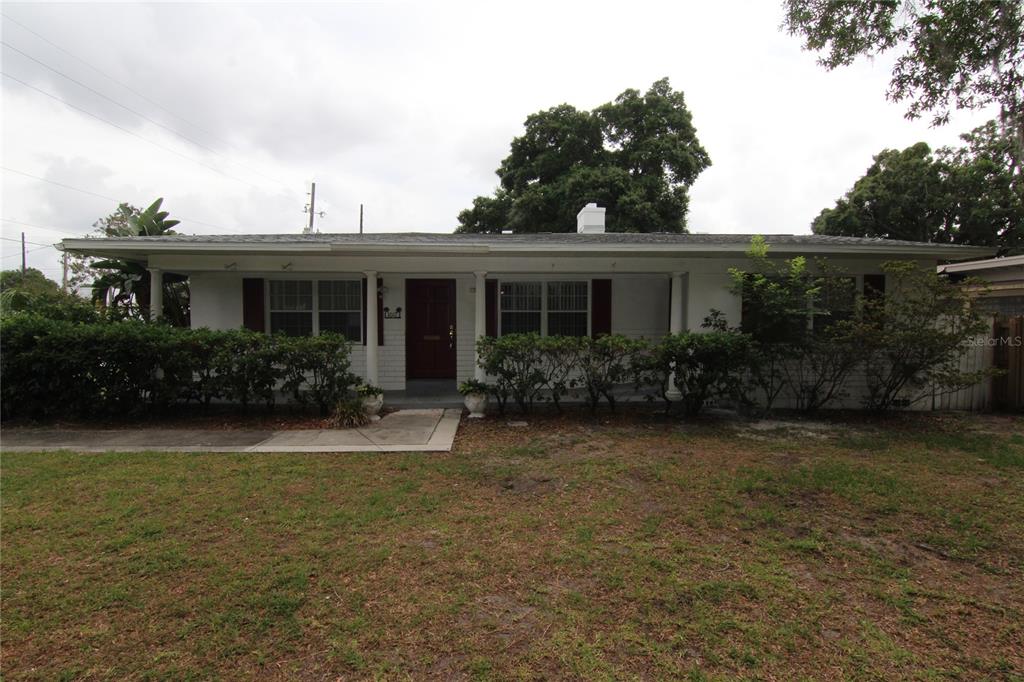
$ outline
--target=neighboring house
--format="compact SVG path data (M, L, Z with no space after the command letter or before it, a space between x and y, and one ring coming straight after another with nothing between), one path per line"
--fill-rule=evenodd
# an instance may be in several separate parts
M938 272L946 275L955 280L974 278L983 282L967 286L977 295L977 307L981 311L1006 317L1011 317L1024 315L1024 255L1003 257L964 262L938 266Z
M275 234L147 237L63 240L63 249L88 255L131 259L147 265L154 278L170 272L187 276L191 287L191 322L194 327L314 334L326 330L343 333L354 341L353 370L386 390L404 390L423 380L463 380L480 375L475 360L475 339L514 332L586 335L614 333L654 339L672 331L698 330L711 309L722 310L730 324L740 324L741 302L731 291L730 268L750 266L746 256L751 234L604 233L604 209L590 204L579 212L577 233L505 234ZM993 249L847 237L767 235L770 257L824 257L856 279L857 289L886 287L881 264L889 260L912 260L929 269L941 262L992 255ZM153 313L159 316L162 302L154 296Z

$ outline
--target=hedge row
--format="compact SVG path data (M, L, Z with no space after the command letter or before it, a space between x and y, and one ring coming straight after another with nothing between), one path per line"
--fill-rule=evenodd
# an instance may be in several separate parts
M666 409L670 408L669 392L673 387L681 394L683 410L690 415L699 412L711 398L724 398L736 402L745 400L744 382L754 357L752 341L748 335L732 331L715 330L701 333L684 333L667 336L656 342L611 335L599 337L542 337L536 334L518 334L481 339L478 344L480 365L491 378L485 389L494 396L502 413L510 399L526 412L539 400L550 400L557 406L569 390L579 390L584 394L591 409L596 410L603 398L614 410L614 387L630 383L647 390L649 397L665 401Z
M323 414L348 395L360 379L350 372L349 343L341 336L325 334L317 337L273 337L244 330L222 331L196 330L132 321L84 324L53 320L34 315L14 314L0 322L0 371L3 377L0 399L4 416L50 417L55 416L93 417L131 414L179 403L207 404L220 398L243 405L258 404L273 406L277 387L293 395L298 402L316 404Z

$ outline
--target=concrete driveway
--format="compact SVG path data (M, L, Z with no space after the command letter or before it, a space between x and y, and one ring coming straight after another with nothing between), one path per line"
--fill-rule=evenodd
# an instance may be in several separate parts
M168 451L173 452L367 452L450 451L459 423L462 409L409 409L396 411L367 426L353 429L295 430L278 431L238 430L146 429L75 430L23 428L3 429L0 433L0 450L9 452L67 450L86 452Z

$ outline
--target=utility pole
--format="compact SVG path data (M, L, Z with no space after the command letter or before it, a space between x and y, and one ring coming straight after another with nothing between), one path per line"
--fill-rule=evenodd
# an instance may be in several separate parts
M21 231L21 254L22 258L21 271L22 276L24 277L26 273L26 254L25 233Z
M67 294L68 286L68 268L69 262L68 257L68 253L64 252L62 255L62 292Z
M310 200L304 211L309 213L309 221L308 226L303 231L304 234L314 234L314 220L316 216L324 217L325 211L315 212L315 182L311 183Z
M363 217L364 213L363 209L363 205L361 202L360 206L359 227L359 233L362 234L363 232Z

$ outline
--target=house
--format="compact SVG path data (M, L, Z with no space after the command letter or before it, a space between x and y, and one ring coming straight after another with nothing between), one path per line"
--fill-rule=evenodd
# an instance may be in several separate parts
M419 383L481 378L475 359L475 339L513 332L580 335L617 334L653 338L672 332L698 329L711 308L723 311L731 324L740 323L741 303L730 289L730 267L746 267L751 234L605 233L604 209L590 203L578 213L577 233L505 234L279 234L174 236L63 240L64 250L95 256L130 259L145 264L155 279L168 272L187 276L191 287L191 325L216 329L244 328L271 333L315 334L330 329L354 340L353 371L390 392L411 389ZM893 259L912 260L927 268L942 262L993 255L987 248L813 235L767 235L771 257L825 257L856 279L856 286L886 287L881 263ZM152 313L160 315L162 300L154 295Z
M938 266L938 273L946 275L955 280L974 279L980 280L980 284L969 284L968 289L977 295L977 308L983 312L1009 317L1024 315L1024 255L1019 255L956 263Z

